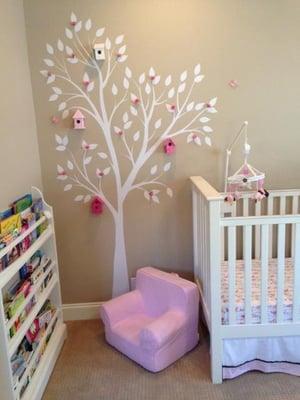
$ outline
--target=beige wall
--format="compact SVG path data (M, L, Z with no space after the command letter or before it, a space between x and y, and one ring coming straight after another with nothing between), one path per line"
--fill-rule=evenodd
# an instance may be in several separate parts
M0 188L0 209L4 208L17 197L29 191L32 185L41 186L41 174L37 138L32 92L28 60L23 5L22 0L0 0L0 49L1 53L0 82L1 91L0 106L1 121L0 126L1 169Z
M45 43L56 43L58 37L64 39L64 28L68 23L71 10L84 20L90 17L97 26L105 26L108 35L114 37L120 33L125 33L128 47L128 64L136 75L153 65L163 77L170 73L176 77L187 67L190 71L197 62L201 62L206 78L194 93L197 100L219 96L218 112L213 119L213 148L188 146L184 138L178 140L173 170L167 177L175 192L174 200L164 198L159 206L150 206L139 192L131 194L125 204L125 224L129 270L132 275L139 266L147 264L166 266L171 270L192 271L191 193L187 178L191 175L202 175L220 189L223 176L224 150L245 118L249 121L249 135L252 148L252 163L267 173L267 186L275 188L300 187L299 149L300 63L299 43L300 31L300 2L296 0L187 0L113 0L109 1L91 0L55 0L49 1L25 0L25 16L42 166L43 181L47 199L54 205L55 211L64 303L104 300L110 296L112 276L113 234L112 219L107 211L101 218L89 215L87 206L74 204L72 192L63 193L61 185L56 181L56 164L62 162L61 155L55 151L54 132L73 134L66 121L56 129L49 121L57 108L47 100L50 93L38 71L44 68L42 60L45 56ZM85 137L103 145L94 124L89 120ZM227 85L230 79L237 79L240 86L233 90ZM152 163L166 159L162 152L158 152ZM81 82L82 70L76 70L75 75ZM234 155L233 162L236 168L239 162ZM121 78L120 72L116 71L116 80ZM126 160L120 165L126 171ZM71 140L79 141L80 136Z

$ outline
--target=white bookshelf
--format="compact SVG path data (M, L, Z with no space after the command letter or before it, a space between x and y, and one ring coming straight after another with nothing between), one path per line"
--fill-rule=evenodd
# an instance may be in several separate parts
M0 398L4 400L41 400L44 391L66 337L66 327L63 321L60 284L53 215L52 207L45 202L42 193L36 188L32 188L32 199L43 198L45 217L41 218L26 231L0 252L0 259L47 219L48 225L44 231L26 252L0 273L0 393ZM17 278L22 267L33 255L38 249L42 249L51 261L46 271L42 273L30 290L30 292L13 317L7 320L4 310L3 292L6 286ZM47 299L51 299L51 304L56 308L45 332L39 338L38 344L27 363L25 371L19 380L14 382L11 364L11 359L40 310ZM25 308L38 293L37 300L15 334L10 338L9 331ZM40 292L45 279L49 274L53 274L46 287ZM25 390L21 393L22 388L26 382L29 375L29 383ZM39 356L40 358L34 373L31 372ZM48 337L51 332L50 340Z

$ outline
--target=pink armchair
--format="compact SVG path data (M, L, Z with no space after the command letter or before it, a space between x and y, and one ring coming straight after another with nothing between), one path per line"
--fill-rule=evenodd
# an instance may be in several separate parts
M160 371L174 362L196 346L198 339L198 313L199 297L198 290L195 284L181 278L174 274L167 273L151 267L145 267L138 270L136 281L136 289L128 293L104 303L100 308L100 314L105 326L105 334L107 342L133 360L152 372Z

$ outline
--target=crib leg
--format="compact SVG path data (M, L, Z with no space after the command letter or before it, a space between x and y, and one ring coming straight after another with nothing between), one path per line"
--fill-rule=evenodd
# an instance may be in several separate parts
M210 347L211 357L211 377L213 384L218 384L222 383L222 354L223 350L222 345L222 340L219 338L215 338L211 337L211 343Z

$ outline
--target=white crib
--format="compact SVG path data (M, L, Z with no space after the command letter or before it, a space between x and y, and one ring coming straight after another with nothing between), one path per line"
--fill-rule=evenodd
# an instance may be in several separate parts
M223 344L227 339L298 336L300 341L300 225L299 202L300 190L271 191L268 199L255 203L248 194L236 204L230 205L224 202L224 195L218 192L201 177L192 177L194 265L194 273L200 292L203 311L210 335L211 373L213 383L221 383L223 378ZM242 259L243 281L243 319L239 320L237 313L237 295L236 290L238 269L239 267ZM276 280L272 322L270 322L269 307L270 285L274 285L274 276L270 272L270 262L275 265ZM258 290L259 316L253 316L253 289L257 279L259 286ZM292 275L288 277L290 288L286 288L286 268L287 259L292 266ZM288 318L285 306L286 290L292 297L287 309L291 312ZM258 263L259 276L253 278L252 274L255 263ZM224 294L221 288L225 285L226 291L226 308L224 304Z

